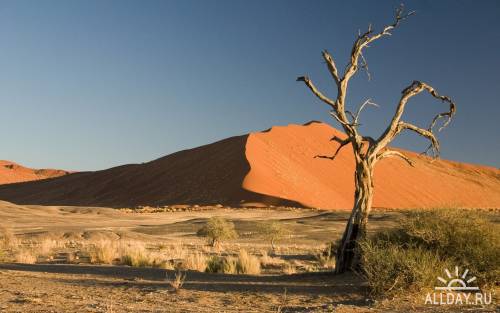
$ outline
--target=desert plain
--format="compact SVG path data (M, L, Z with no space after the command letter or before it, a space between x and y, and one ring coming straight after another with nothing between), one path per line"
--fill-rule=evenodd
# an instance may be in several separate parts
M19 245L30 246L37 259L26 262L7 252L2 255L3 261L0 265L0 312L388 312L436 312L436 307L424 306L420 296L409 296L393 302L368 300L366 283L355 273L332 275L332 261L321 256L326 244L340 237L349 214L345 211L330 211L292 207L236 208L220 206L195 206L143 207L138 209L93 207L20 205L0 201L0 218L2 226L14 234ZM212 273L186 268L185 261L194 257L226 256L237 255L242 249L257 258L261 264L261 272L257 275ZM147 259L153 258L167 263L132 266L122 265L112 260L111 264L97 264L103 261L94 262L88 248L98 246L105 248L120 242L142 251ZM224 241L217 247L210 246L205 239L196 235L197 230L210 218L216 216L233 221L240 238ZM396 210L377 210L371 215L370 232L394 227L406 212ZM279 223L290 232L278 240L273 248L268 240L259 235L259 224L270 220ZM171 285L180 271L186 276L182 287L177 290ZM443 311L471 310L467 307L437 308Z

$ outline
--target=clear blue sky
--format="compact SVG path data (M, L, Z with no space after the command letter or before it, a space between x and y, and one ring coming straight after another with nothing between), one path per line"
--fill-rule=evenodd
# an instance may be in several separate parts
M392 21L394 9L400 1L221 1L89 1L0 1L0 128L2 139L0 159L8 159L34 167L52 167L76 170L96 170L126 163L144 162L182 149L193 147L231 136L279 125L317 120L330 121L326 106L315 99L302 84L295 82L297 76L307 74L330 96L335 94L320 55L321 49L328 48L343 69L357 31L372 22L376 29ZM391 117L401 90L415 79L426 81L458 103L458 113L450 127L440 134L443 158L499 166L500 72L500 1L434 1L405 1L407 8L416 10L418 14L401 25L391 38L379 41L366 52L373 78L369 83L363 73L353 81L349 100L355 105L370 96L382 108L366 110L362 119L365 134L378 135ZM412 102L406 113L407 120L426 126L442 104L423 96ZM428 144L422 139L408 134L395 143L401 147L421 150Z

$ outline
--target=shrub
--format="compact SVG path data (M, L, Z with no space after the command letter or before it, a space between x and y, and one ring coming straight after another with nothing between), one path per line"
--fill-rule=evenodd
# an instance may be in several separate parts
M478 212L458 210L444 210L422 211L409 213L396 229L379 233L359 243L361 259L361 271L368 281L374 295L385 295L409 288L417 290L426 287L433 287L436 283L437 276L441 276L445 268L451 268L457 265L463 269L468 268L477 278L477 282L480 287L487 287L493 285L499 280L500 256L500 230L498 225L487 220Z
M214 246L218 245L222 240L236 239L239 236L235 230L234 223L231 222L219 217L211 217L207 222L202 228L197 231L197 235L201 237L207 237L209 240L211 245Z
M259 233L265 238L270 241L273 251L275 248L275 242L285 237L290 234L289 230L284 227L284 225L278 222L274 221L270 222L264 222L260 224L259 229Z
M434 211L426 211L411 213L402 226L399 236L403 237L410 244L438 252L442 256L470 270L478 279L478 285L483 286L490 285L500 279L500 226L486 219L485 215L476 211L443 209Z
M207 266L205 271L209 273L218 273L235 274L237 273L237 269L236 260L231 257L227 257L213 256L207 261Z
M387 244L383 242L375 241L365 241L360 243L360 248L362 252L361 262L363 273L368 282L372 295L379 296L393 294L403 290L418 290L424 287L431 286L436 282L436 277L440 275L442 268L449 266L441 260L435 252L425 250L419 247L406 248L393 244Z

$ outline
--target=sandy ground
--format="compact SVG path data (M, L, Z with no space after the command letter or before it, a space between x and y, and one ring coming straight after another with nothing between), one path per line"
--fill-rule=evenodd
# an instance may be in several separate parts
M436 307L425 306L420 296L394 302L388 301L377 303L368 300L366 285L361 278L353 274L335 276L330 273L264 274L260 276L216 274L188 271L185 283L180 291L174 292L168 282L174 278L175 271L156 268L138 268L123 266L79 264L32 264L0 263L0 312L436 312ZM132 238L139 240L190 244L202 240L195 236L195 232L206 219L212 216L223 216L234 221L237 230L243 234L254 227L255 222L261 220L279 220L293 230L295 236L279 242L279 247L288 257L303 261L310 257L312 252L322 247L324 243L338 238L343 230L347 216L346 212L326 212L310 210L285 210L216 208L209 210L160 213L133 213L105 208L21 206L0 202L0 221L13 229L18 236L34 236L46 233L61 236L105 236L109 238ZM395 225L404 213L385 211L372 214L370 230L385 228ZM257 250L270 247L261 238L243 237L226 245ZM462 311L471 312L470 308L438 308L452 312Z
M0 273L0 299L2 312L277 312L279 305L284 306L285 312L319 312L344 306L357 306L350 308L358 312L367 311L366 304L354 277L348 276L332 280L330 275L296 275L276 277L209 274L189 272L187 280L182 289L176 293L172 292L165 280L165 272L159 269L107 268L97 268L93 266L72 266L68 268L57 264L45 269L43 265L18 267L12 266L23 271L4 270L10 266L4 264ZM69 274L64 272L76 272L80 274Z

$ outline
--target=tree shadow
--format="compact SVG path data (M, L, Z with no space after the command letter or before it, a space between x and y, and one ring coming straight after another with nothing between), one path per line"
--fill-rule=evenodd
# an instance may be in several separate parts
M362 297L366 292L366 286L360 279L352 274L335 275L329 272L311 273L288 275L238 275L205 273L193 271L187 271L187 278L182 289L197 291L220 292L228 293L235 292L245 292L282 294L286 288L288 294L324 296L344 295L352 299ZM80 279L72 277L54 278L58 281L71 284L94 286L109 286L131 288L164 290L168 289L167 278L174 279L176 272L172 270L168 270L153 268L142 268L118 266L71 265L59 264L28 264L6 263L0 265L0 269L9 270L80 275L92 275L111 278L115 280L109 280L86 276Z

